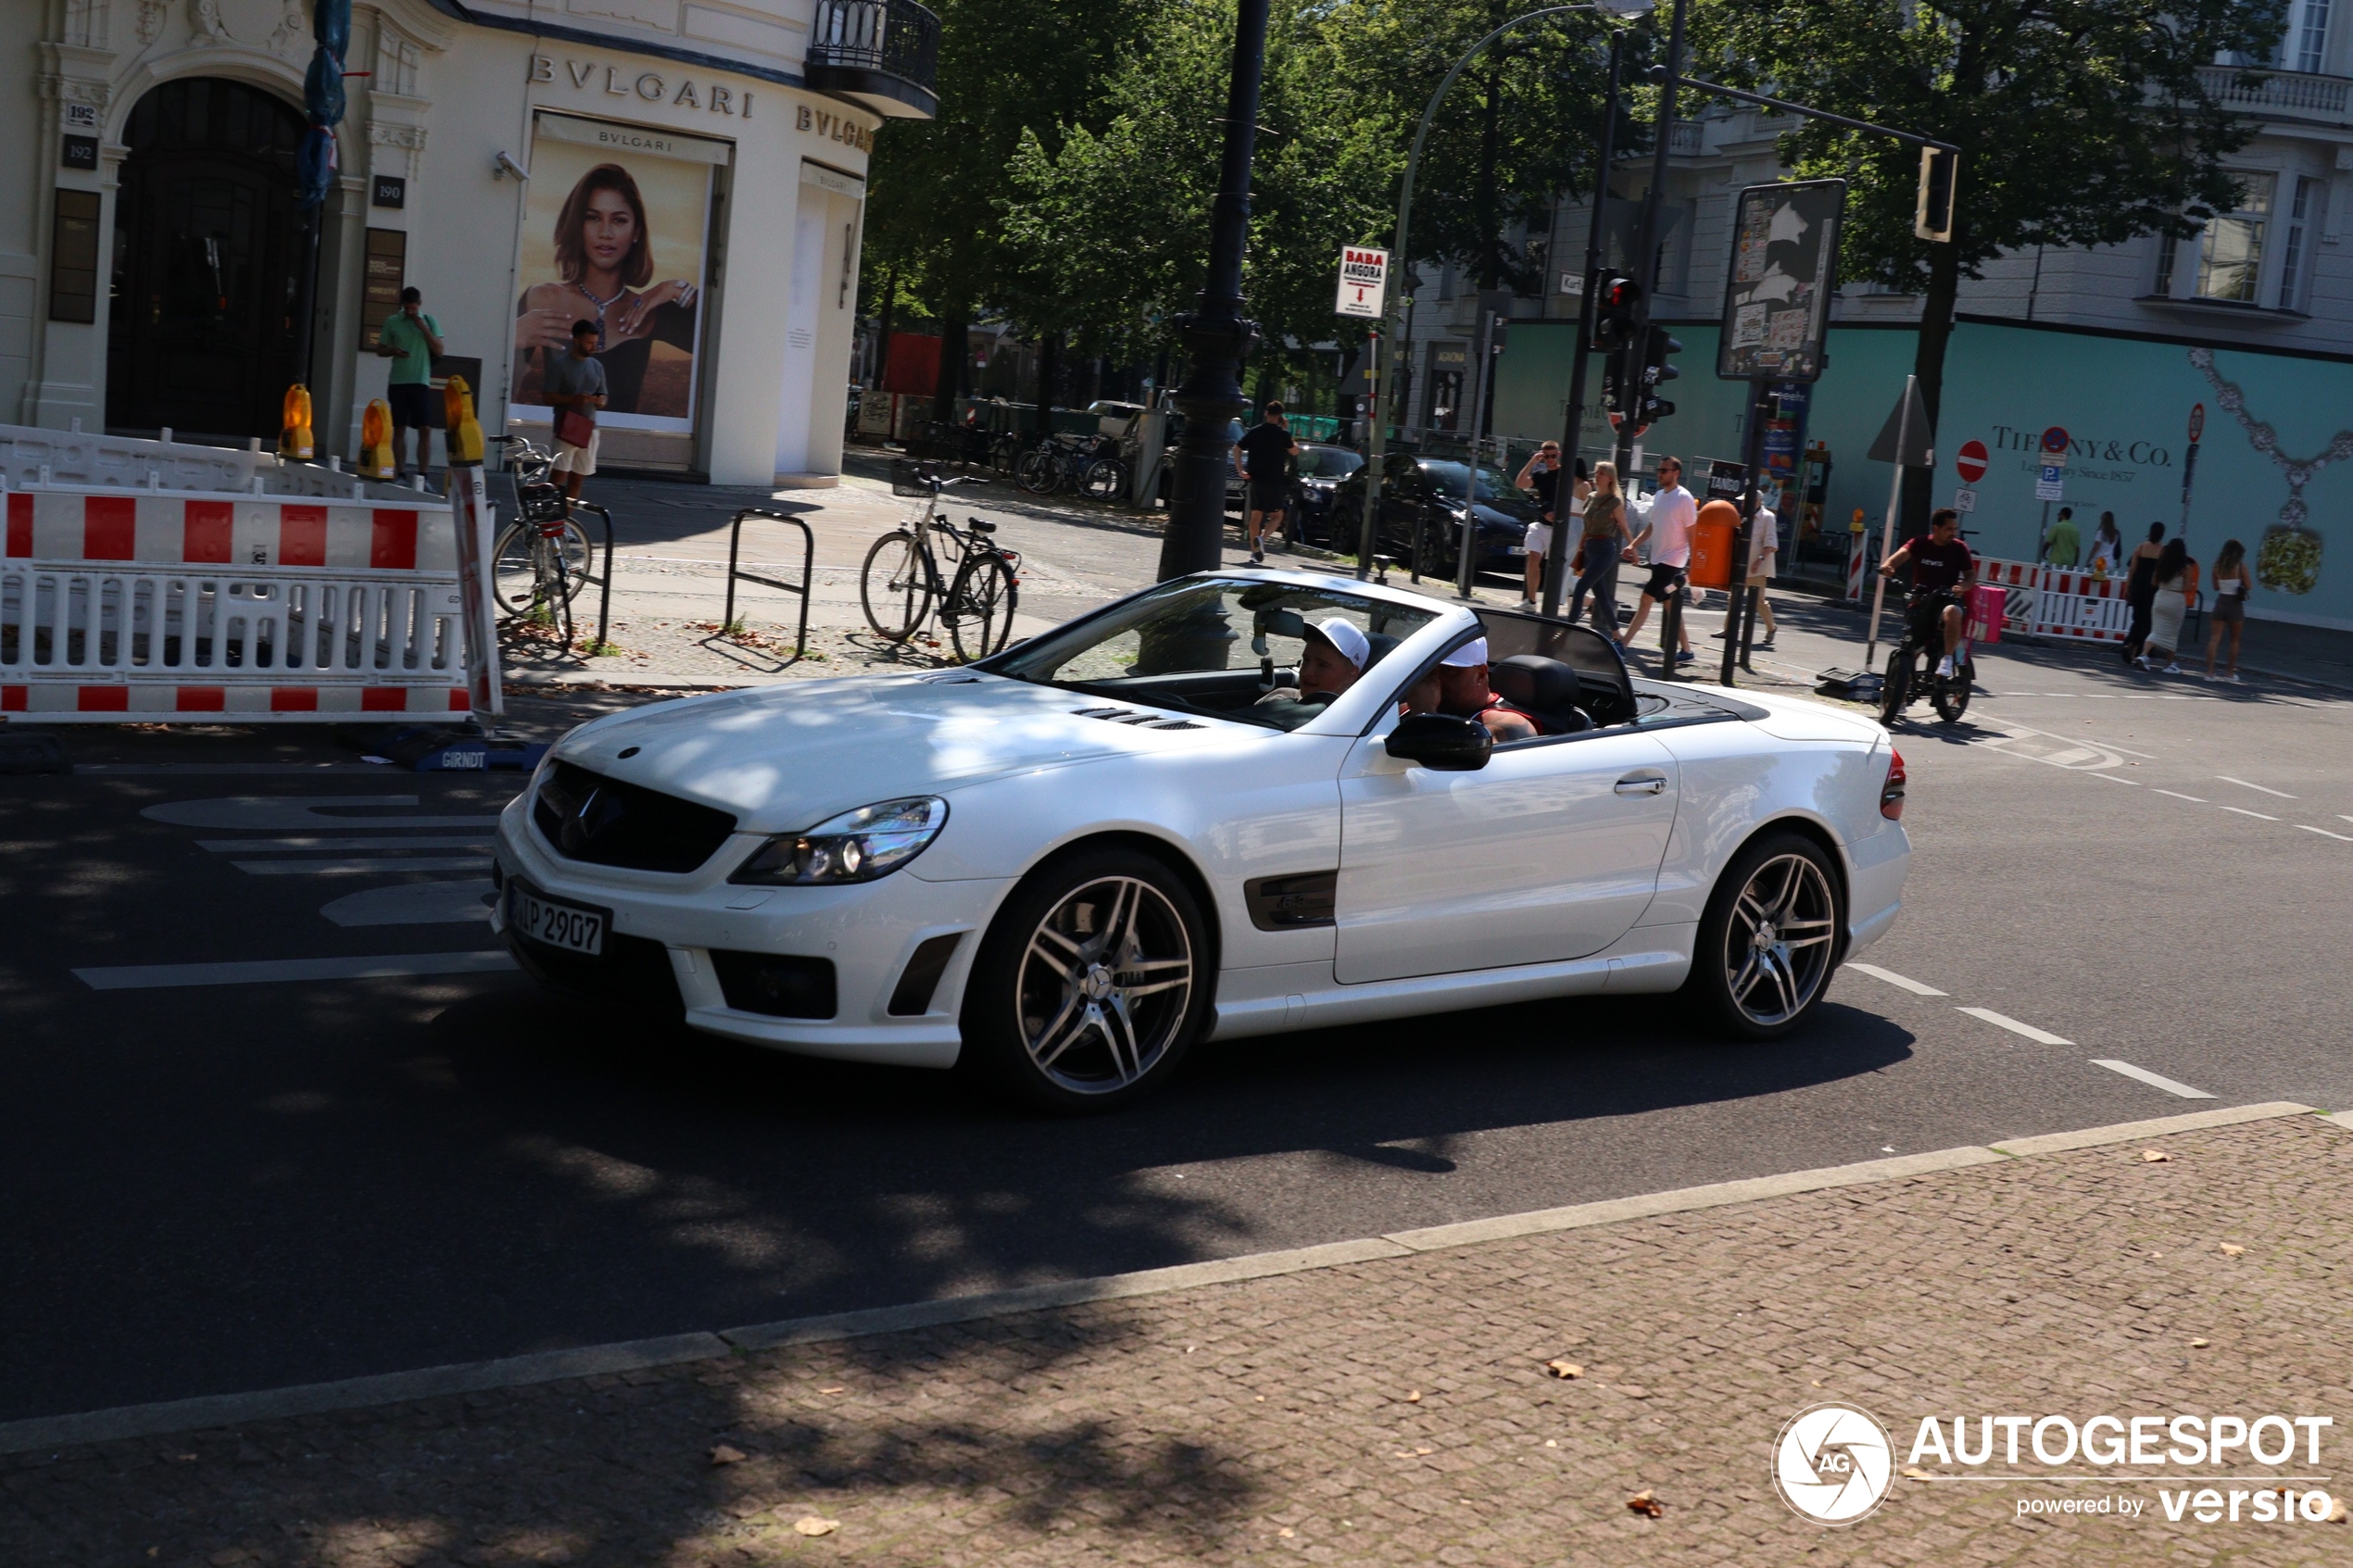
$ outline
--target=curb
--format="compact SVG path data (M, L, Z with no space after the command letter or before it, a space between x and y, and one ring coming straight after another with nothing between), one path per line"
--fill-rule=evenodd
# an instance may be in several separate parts
M2312 1107L2283 1100L1742 1180L1503 1216L1299 1248L861 1311L251 1392L182 1399L0 1424L0 1455L207 1429L663 1367L791 1345L825 1342L1002 1317L1042 1310L1167 1293L1420 1254L1532 1236L1881 1182L2259 1121L2309 1114L2353 1134L2353 1112L2317 1113Z

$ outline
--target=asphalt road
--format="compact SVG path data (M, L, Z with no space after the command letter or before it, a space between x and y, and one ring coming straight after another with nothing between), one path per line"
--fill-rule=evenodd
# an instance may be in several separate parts
M1363 1236L1386 1230L2262 1099L2353 1106L2342 949L2353 892L2353 703L2309 688L2218 689L2127 675L2094 654L2001 648L1980 659L1985 690L1964 726L1904 725L1916 858L1906 918L1864 961L1944 996L1848 970L1809 1035L1769 1048L1728 1046L1647 999L1528 1006L1204 1047L1162 1100L1118 1120L1044 1121L974 1101L946 1076L806 1062L678 1032L650 1035L542 996L512 972L217 985L115 985L144 966L480 952L491 940L469 904L490 820L518 775L409 774L360 765L324 736L70 733L74 776L0 778L0 1099L1 1420L271 1386L780 1318ZM1828 661L1835 618L1799 611L1764 668L1792 674ZM550 736L613 697L520 705L518 727ZM2116 1060L2218 1098L2196 1102L2094 1061Z

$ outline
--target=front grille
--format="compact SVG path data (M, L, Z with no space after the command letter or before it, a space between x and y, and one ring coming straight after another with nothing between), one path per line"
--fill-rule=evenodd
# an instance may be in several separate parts
M685 1005L665 945L651 939L607 932L603 955L596 957L566 951L527 940L510 931L508 947L527 973L556 989L675 1019L684 1016Z
M571 763L558 762L550 771L534 803L534 822L549 847L567 859L607 866L670 873L691 872L705 863L735 831L735 818L726 812L598 775Z

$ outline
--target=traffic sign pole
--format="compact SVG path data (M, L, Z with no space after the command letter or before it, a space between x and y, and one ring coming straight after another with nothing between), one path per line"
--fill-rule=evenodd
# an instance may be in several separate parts
M1889 557L1894 522L1900 502L1905 466L1904 458L1910 440L1910 419L1916 377L1908 374L1899 419L1894 474L1886 516L1882 520L1879 562L1883 563ZM1875 582L1863 674L1869 676L1875 659L1877 631L1883 605L1887 579L1874 571Z

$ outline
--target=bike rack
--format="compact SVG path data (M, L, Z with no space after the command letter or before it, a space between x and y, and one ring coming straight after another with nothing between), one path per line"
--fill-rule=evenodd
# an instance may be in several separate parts
M736 583L738 578L799 596L800 608L794 659L805 656L813 572L813 533L807 523L796 516L764 508L749 508L737 512L732 521L725 605L722 621L723 633L735 625L734 607ZM805 541L802 577L798 584L740 570L738 563L740 532L745 521L754 518L788 523L799 529Z
M601 577L591 577L600 586L600 599L598 631L592 647L600 649L606 646L610 624L610 596L613 577L614 536L611 518L609 509L594 503L575 502L573 508L575 513L584 511L596 513L602 524L604 533L604 571Z

